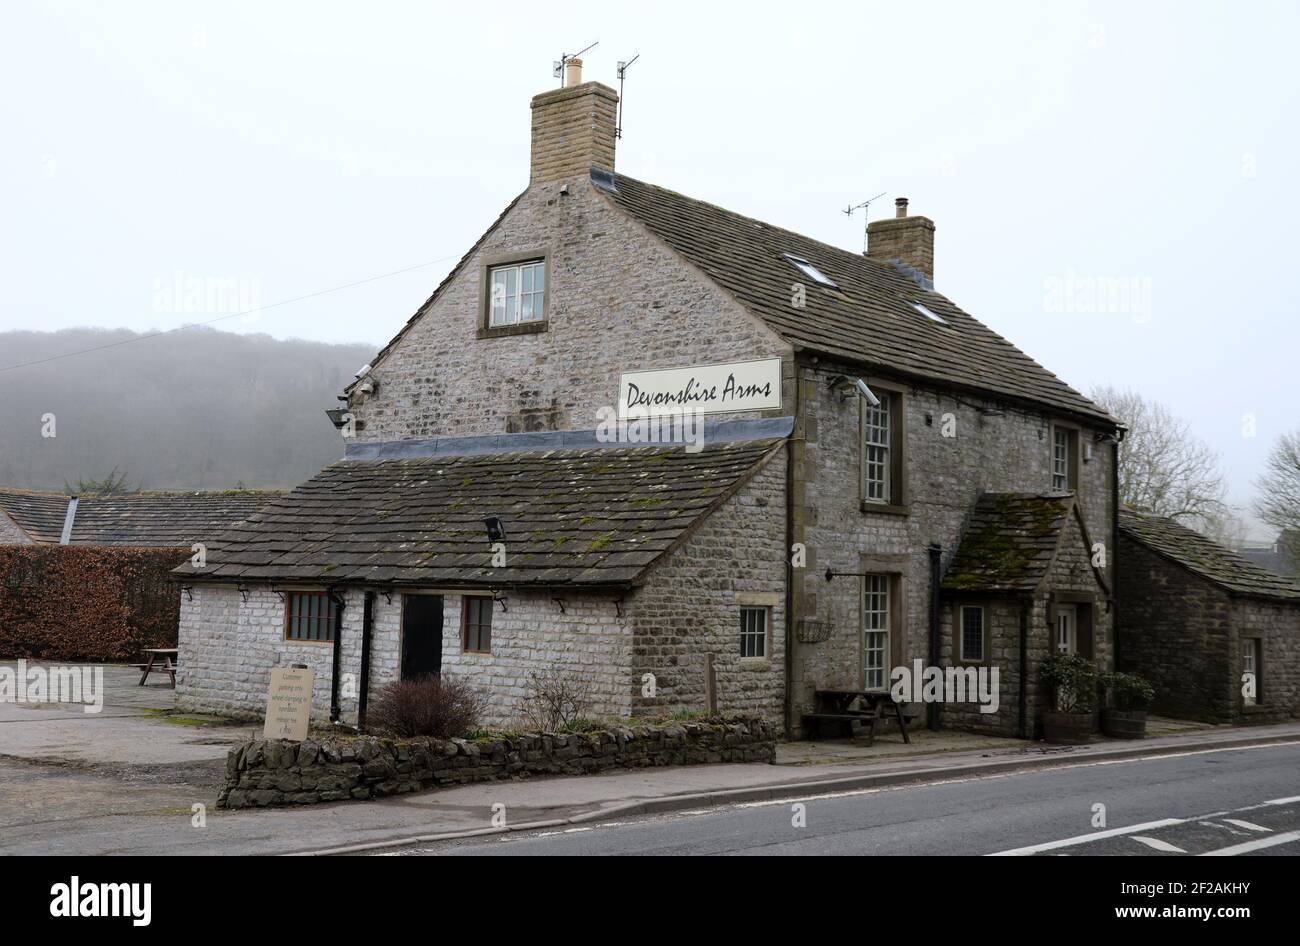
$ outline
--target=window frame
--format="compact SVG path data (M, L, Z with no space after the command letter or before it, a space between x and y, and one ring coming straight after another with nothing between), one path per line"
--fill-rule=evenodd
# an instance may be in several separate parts
M874 427L871 423L873 408L864 398L858 397L858 481L860 506L863 512L894 514L907 514L910 499L907 481L907 439L906 435L907 393L904 387L875 379L863 379L881 399L886 411L888 426L888 444L867 444L868 432ZM885 495L881 498L871 498L868 478L870 447L882 447L885 451Z
M1080 430L1077 426L1062 422L1053 422L1050 429L1049 444L1049 473L1052 490L1078 490L1080 441L1079 434ZM1058 436L1063 434L1065 438L1065 485L1057 486L1057 463L1058 459L1057 450Z
M751 605L743 604L739 606L740 626L740 659L745 660L766 660L770 658L771 616L771 607L763 605ZM756 633L747 626L746 619L747 614L754 614L761 615L762 623L761 631ZM758 640L761 644L762 653L748 653L746 644L751 640Z
M991 644L988 621L988 609L982 604L965 602L957 605L954 610L954 662L964 666L973 665L987 665L990 661ZM966 633L965 618L967 610L980 613L980 652L978 657L968 656L966 650Z
M1260 707L1264 705L1264 692L1262 684L1262 668L1264 660L1263 638L1255 636L1249 637L1244 636L1240 639L1245 646L1239 648L1241 667L1240 683L1244 684L1244 677L1247 672L1253 673L1255 688L1254 698L1248 698L1241 692L1242 707L1249 709ZM1250 656L1253 667L1249 672L1246 668L1247 662L1246 647L1250 647L1252 652Z
M285 643L324 646L332 646L334 642L335 623L337 618L338 605L334 598L327 590L316 588L289 588L280 590L284 597L284 613L282 638ZM309 621L325 621L325 630L328 636L324 638L298 637L292 635L293 611L295 600L300 598L325 599L327 606L324 614L312 616L310 613L303 618Z
M480 266L480 295L477 337L481 339L528 334L547 331L550 323L551 289L553 273L552 256L548 248L542 247L522 251L496 255L482 259ZM544 266L541 316L526 322L518 320L512 323L492 324L492 285L494 272L507 268L528 266L540 263ZM522 294L522 278L518 278L516 299Z
M495 599L489 595L463 594L461 603L460 638L462 654L473 654L488 655L492 654L493 607ZM481 608L486 605L487 620L485 624L481 619L483 611L479 611L480 620L474 621L470 619L471 601ZM471 625L477 632L477 647L470 647ZM483 633L486 629L487 638L486 647L483 647Z
M894 626L897 595L896 576L887 572L871 572L863 575L860 616L861 636L861 681L863 690L885 690L889 689L893 660ZM869 665L869 655L877 652L881 655L879 668ZM881 635L883 639L879 647L869 646L871 635ZM883 596L883 609L872 607L874 596ZM877 669L880 674L880 684L874 685L870 677ZM882 615L879 625L873 625L869 620L869 615ZM873 591L872 584L878 580L880 587Z

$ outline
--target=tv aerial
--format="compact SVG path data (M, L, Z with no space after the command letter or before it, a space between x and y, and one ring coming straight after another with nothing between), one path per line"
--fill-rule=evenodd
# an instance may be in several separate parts
M553 76L561 80L561 87L563 87L565 75L565 66L570 60L581 57L585 53L595 46L600 42L598 41L591 44L578 52L570 54L564 53L559 61L553 61Z
M854 212L860 209L864 210L864 222L863 253L865 254L867 250L867 225L869 221L869 204L884 196L886 192L882 192L856 205L849 206L843 211L848 217L852 218Z
M616 139L622 138L622 121L624 97L624 80L627 69L639 59L639 52L632 59L625 62L620 60L617 64L617 76L619 83L619 101L617 123L615 134Z

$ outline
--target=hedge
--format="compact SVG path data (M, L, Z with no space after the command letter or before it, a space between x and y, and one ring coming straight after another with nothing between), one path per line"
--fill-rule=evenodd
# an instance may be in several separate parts
M26 658L63 661L116 662L138 659L142 648L177 646L180 586L169 579L169 571L189 558L189 550L34 545L30 546L0 546L0 659Z

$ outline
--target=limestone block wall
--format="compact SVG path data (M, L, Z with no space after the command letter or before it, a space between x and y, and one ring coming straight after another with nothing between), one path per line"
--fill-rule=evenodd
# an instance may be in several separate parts
M782 720L785 683L786 612L785 493L787 462L784 447L737 492L699 526L689 539L656 565L633 601L633 712L641 715L705 709L705 654L713 654L719 711L760 716L777 723ZM766 658L741 657L741 606L767 607L770 625ZM656 684L654 696L644 695L639 681L644 673L653 673Z

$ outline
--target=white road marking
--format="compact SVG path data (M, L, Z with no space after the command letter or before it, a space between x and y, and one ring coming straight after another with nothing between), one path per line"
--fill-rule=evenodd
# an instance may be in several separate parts
M1199 856L1235 856L1283 844L1300 841L1300 831L1292 831L1281 834L1277 834L1221 849L1204 852Z
M1300 803L1300 796L1293 796L1293 797L1271 800L1266 801L1261 804L1265 805L1283 805L1296 803Z
M1139 842L1155 850L1176 853L1180 853L1187 854L1186 850L1160 839L1142 836L1133 836L1132 840Z
M1185 823L1185 819L1169 818L1125 827L1106 830L1045 843L992 853L987 856L1023 856L1113 837L1128 835L1138 831L1149 830Z
M1271 833L1273 829L1269 828L1244 820L1228 818L1224 818L1223 821L1229 824L1245 829L1254 831Z

